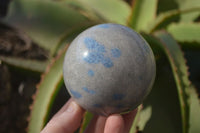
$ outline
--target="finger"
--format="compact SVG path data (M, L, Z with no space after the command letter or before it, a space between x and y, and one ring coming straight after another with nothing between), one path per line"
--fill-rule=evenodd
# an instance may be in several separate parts
M100 116L95 115L88 126L85 131L85 133L103 133L106 120L106 117Z
M124 128L124 121L122 116L118 114L114 114L114 115L109 116L106 121L104 132L105 133L125 133L123 132Z
M123 119L124 119L124 123L125 127L124 128L124 133L129 133L131 127L134 119L137 113L137 109L134 110L126 114L122 115Z
M78 105L73 101L71 99L61 110L63 111L59 111L59 113L54 117L53 117L42 131L41 133L73 133L80 125L84 112L84 110Z

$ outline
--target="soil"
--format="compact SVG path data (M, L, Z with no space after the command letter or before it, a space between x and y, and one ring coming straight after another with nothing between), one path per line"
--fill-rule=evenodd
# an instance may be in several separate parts
M0 56L12 56L27 59L28 59L47 60L48 56L48 51L40 47L29 38L31 37L28 36L23 32L19 30L12 28L1 23L0 24Z
M24 133L27 126L27 118L29 115L29 106L32 102L32 96L36 89L35 86L39 81L40 77L39 75L35 77L30 76L17 71L11 67L9 67L0 61L0 124L0 133L13 133L17 132ZM0 23L0 56L4 56L17 57L27 59L33 59L44 60L48 58L46 56L47 52L32 42L29 37L22 32L16 30Z
M0 124L0 133L25 133L28 125L28 121L27 119L30 115L30 111L29 107L33 101L32 96L36 91L36 86L40 80L40 74L34 74L30 72L19 70L11 66L6 65L0 58ZM3 56L16 57L25 59L44 60L48 60L48 51L40 47L35 43L23 32L0 23L0 57ZM66 90L64 85L59 92L57 97L54 102L52 110L51 110L49 119L58 111L69 98L69 95Z
M0 133L26 133L27 125L28 127L28 122L27 118L28 118L30 114L30 110L29 107L32 103L33 102L32 95L35 93L36 89L36 85L40 80L39 75L38 77L34 76L35 77L32 76L20 73L7 66L3 64L0 64L0 124ZM49 119L62 107L69 98L69 94L67 93L66 89L63 84L63 86L59 92L51 110Z
M33 77L28 76L20 74L19 73L15 71L11 71L6 65L2 64L0 66L0 124L0 132L3 133L26 133L25 128L27 127L28 121L27 123L27 118L29 115L29 106L32 102L32 95L35 91L36 90L35 85L39 82L39 78Z

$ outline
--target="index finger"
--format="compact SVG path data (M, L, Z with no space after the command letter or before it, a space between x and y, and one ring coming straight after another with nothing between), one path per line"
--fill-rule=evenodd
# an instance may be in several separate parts
M72 133L77 130L77 129L80 125L83 115L85 111L77 104L72 100L69 100L57 114L50 120L42 131L41 133Z

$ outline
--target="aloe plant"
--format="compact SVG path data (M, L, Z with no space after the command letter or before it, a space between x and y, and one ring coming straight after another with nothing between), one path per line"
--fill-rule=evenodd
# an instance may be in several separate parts
M199 92L200 88L199 84L200 80L196 77L200 76L199 70L198 72L200 51L200 0L194 0L129 0L130 5L124 1L120 0L66 0L54 1L48 0L44 1L36 0L12 0L9 5L7 13L5 17L0 19L0 22L21 31L25 32L35 44L47 51L47 60L28 59L2 55L0 53L0 60L8 65L32 72L37 72L39 77L41 74L41 81L37 86L37 90L33 98L33 103L31 106L31 111L28 123L28 133L39 133L48 121L50 111L58 93L63 83L62 69L64 53L72 40L81 32L85 29L93 25L101 23L114 23L126 25L133 29L142 35L150 45L156 58L157 72L155 83L150 94L139 108L131 129L130 133L135 133L139 131L146 133L154 133L158 132L167 133L196 133L200 132L200 113ZM88 111L85 115L80 131L82 133L91 119L92 115ZM196 52L196 56L191 56Z

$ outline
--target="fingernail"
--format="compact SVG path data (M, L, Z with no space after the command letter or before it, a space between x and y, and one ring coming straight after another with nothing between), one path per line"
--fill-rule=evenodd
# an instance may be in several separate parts
M66 112L70 113L74 112L77 108L78 107L76 103L72 101L69 105L67 109L66 108Z

